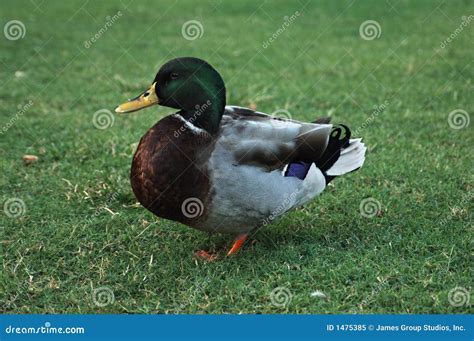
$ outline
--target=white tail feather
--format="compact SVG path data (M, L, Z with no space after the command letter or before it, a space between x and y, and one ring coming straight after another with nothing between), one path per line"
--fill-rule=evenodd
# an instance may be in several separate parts
M340 156L333 166L325 173L330 176L339 176L347 173L359 168L363 165L365 158L365 153L367 149L360 139L351 139L349 146L342 150Z

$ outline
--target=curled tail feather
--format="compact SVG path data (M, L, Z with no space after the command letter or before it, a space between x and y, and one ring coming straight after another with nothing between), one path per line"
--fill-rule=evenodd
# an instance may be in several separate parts
M330 134L327 146L323 154L317 160L313 161L317 168L321 170L326 180L326 184L336 177L356 170L361 167L364 162L366 149L367 149L360 139L351 139L351 131L345 124L334 126ZM294 161L289 164L284 173L285 176L294 176L304 180L312 162ZM330 122L328 118L324 118L324 123Z
M351 130L346 126L342 124L333 129L329 140L328 147L320 159L316 164L322 171L326 179L326 183L328 183L337 176L339 176L356 170L364 164L366 148L367 149L360 139L351 139Z

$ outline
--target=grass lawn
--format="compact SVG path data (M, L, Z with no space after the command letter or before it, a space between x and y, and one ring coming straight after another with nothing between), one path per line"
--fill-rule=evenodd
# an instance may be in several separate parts
M0 123L2 260L0 310L9 313L473 313L468 301L472 285L473 127L466 122L474 107L473 80L474 3L470 1L263 1L43 1L1 1L0 29L12 20L20 20L20 36L8 31L0 36ZM334 181L318 199L261 230L238 256L207 264L192 257L196 249L210 247L218 250L230 244L230 236L205 234L174 222L157 218L136 203L129 181L130 162L140 137L157 121L174 110L158 106L127 116L114 116L114 122L103 129L93 117L100 110L109 110L148 87L161 64L176 56L193 56L205 59L219 70L227 84L227 103L248 106L270 113L286 109L294 119L307 121L330 114L334 122L347 123L369 147L365 166L359 171ZM198 20L198 37L182 37L183 23ZM368 214L361 214L367 198L378 208ZM38 161L28 165L21 159L26 153L38 156ZM359 29L369 19L376 34Z

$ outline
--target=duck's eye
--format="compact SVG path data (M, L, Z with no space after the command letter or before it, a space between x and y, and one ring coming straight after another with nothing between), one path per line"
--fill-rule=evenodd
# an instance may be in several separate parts
M171 78L172 79L177 79L178 77L178 73L174 72L173 73L172 72L170 76Z

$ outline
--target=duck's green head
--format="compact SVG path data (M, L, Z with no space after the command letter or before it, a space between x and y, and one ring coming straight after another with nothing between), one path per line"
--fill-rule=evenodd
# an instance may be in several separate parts
M217 132L222 115L224 111L225 103L225 85L220 75L211 65L201 59L190 57L184 57L171 60L162 66L158 72L150 88L135 98L118 106L115 111L119 113L127 113L139 110L155 104L180 109L183 117L212 134Z

